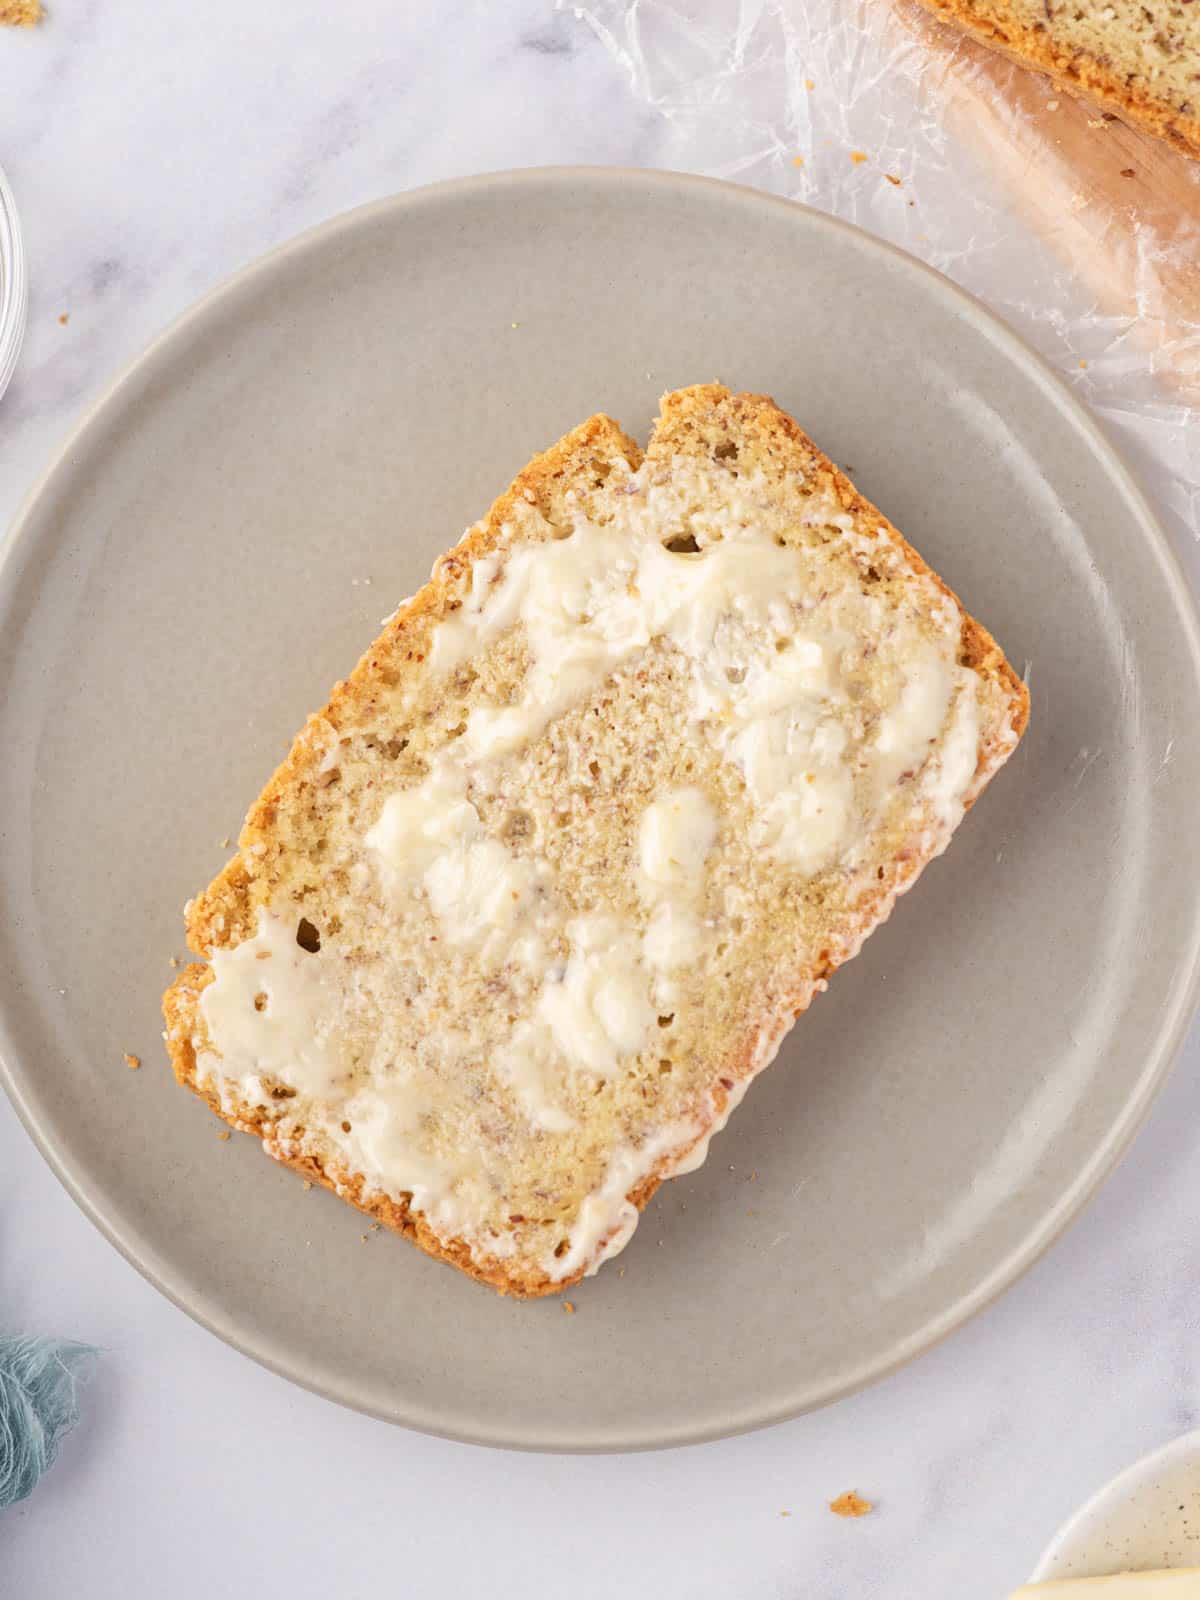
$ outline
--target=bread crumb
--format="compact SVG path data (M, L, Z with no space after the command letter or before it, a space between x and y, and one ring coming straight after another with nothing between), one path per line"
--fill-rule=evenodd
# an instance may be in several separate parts
M564 1300L562 1306L564 1313L574 1315L576 1310L576 1307L574 1303L570 1301Z
M173 969L178 969L179 965L178 959L172 955L169 959L169 966Z
M42 21L44 16L40 0L0 0L0 25L19 27L32 27Z
M382 1231L382 1224L378 1221L376 1221L371 1224L369 1231L374 1232Z
M520 324L514 320L511 324L511 329L516 330L519 328Z
M131 1070L138 1070L141 1065L141 1060L138 1056L128 1053L124 1053L124 1061L127 1067Z
M797 155L793 157L792 165L798 168L803 167L805 163L803 156Z
M749 1181L753 1182L758 1180L759 1174L757 1169L753 1169L749 1176Z
M230 836L224 836L219 842L219 847L223 849L228 848L230 844Z
M1080 359L1078 363L1079 369L1084 370L1086 369L1088 364L1086 360Z
M1102 128L1106 126L1104 118L1094 119L1096 120L1089 119L1087 124L1088 128L1093 129Z
M859 1496L856 1491L847 1491L839 1496L829 1504L829 1510L835 1515L845 1518L859 1518L867 1515L874 1510L873 1504Z
M218 1132L217 1138L222 1142L228 1142L231 1137L231 1132L227 1127Z
M805 89L811 92L815 89L815 82L810 78L805 78L804 83Z
M791 1512L788 1510L783 1510L779 1513L781 1517L786 1518L791 1516Z
M850 152L850 160L856 165L865 163L869 160L869 156L865 152L858 150L854 150Z
M623 1266L618 1269L618 1277L623 1279L626 1270L624 1266Z
M364 1233L360 1236L361 1242L365 1243L368 1242L368 1234Z
M901 177L889 173L885 173L884 176L887 181L894 186L899 187L902 183Z
M69 313L63 312L58 317L58 321L61 326L67 326L70 320Z
M311 1191L314 1186L312 1180L305 1179L303 1183L303 1187L305 1191Z
M1046 103L1046 109L1050 111L1058 110L1060 102L1056 99L1052 99Z

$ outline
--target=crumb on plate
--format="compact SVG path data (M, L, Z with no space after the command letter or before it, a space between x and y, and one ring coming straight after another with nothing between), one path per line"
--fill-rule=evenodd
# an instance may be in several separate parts
M568 1300L563 1300L562 1305L564 1313L572 1315L576 1313L576 1307L574 1303Z
M125 1065L131 1070L138 1070L141 1065L141 1059L136 1055L129 1053L124 1053L124 1059Z
M217 1138L222 1142L228 1142L231 1137L231 1132L227 1127L218 1132Z

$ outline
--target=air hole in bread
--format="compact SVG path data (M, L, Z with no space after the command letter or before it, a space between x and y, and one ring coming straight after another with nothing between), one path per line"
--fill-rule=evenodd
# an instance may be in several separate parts
M674 1020L674 1013L658 1016L657 1020L659 1028L665 1028L670 1026Z
M664 1075L669 1074L673 1068L673 1061L669 1058L660 1058L659 1063L659 1074Z
M561 1239L555 1248L554 1253L555 1258L561 1258L567 1251L569 1247L569 1241L566 1239Z
M670 553L681 554L699 554L701 549L693 534L688 533L674 535L663 541L663 545Z
M261 1013L266 1011L268 1004L268 996L266 992L261 991L255 995L253 1003L256 1012Z
M388 759L395 760L407 749L409 742L407 738L393 738L385 743L381 748L383 753Z
M306 918L300 918L296 933L296 942L303 949L310 953L317 953L321 946L321 938L319 930Z
M785 653L791 646L791 641L786 638L778 638L775 643L775 648L778 653Z
M730 683L735 685L743 683L747 674L745 668L737 666L730 666L725 668L725 676Z
M504 824L502 830L503 836L509 840L520 840L531 836L534 831L534 824L531 815L524 811L517 811L510 814Z
M598 778L600 774L600 765L598 761L593 759L589 764L589 772L593 778Z
M718 460L738 460L738 446L734 441L728 440L717 445L713 452L714 458Z
M341 1123L341 1128L343 1132L349 1134L352 1130L352 1124L347 1120L343 1120Z

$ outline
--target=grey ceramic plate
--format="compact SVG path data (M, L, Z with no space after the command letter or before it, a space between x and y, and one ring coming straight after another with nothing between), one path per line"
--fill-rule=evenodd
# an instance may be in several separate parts
M188 1311L262 1362L337 1399L399 1422L473 1440L555 1448L625 1448L689 1441L759 1425L846 1394L926 1348L1008 1284L1067 1223L1118 1157L1158 1088L1189 1011L1196 964L1200 696L1195 629L1177 571L1136 490L1081 410L1015 338L951 285L848 226L749 191L669 175L588 170L496 176L399 197L335 221L250 268L187 315L140 359L73 436L20 519L0 578L0 1020L9 1087L30 1129L78 1200L137 1265ZM213 1120L169 1079L159 1041L158 997L181 946L181 905L226 858L221 846L296 728L443 549L537 449L601 407L644 433L663 389L713 377L776 395L886 509L1031 673L1036 712L1028 738L942 859L808 1015L698 1172L659 1196L622 1261L579 1290L574 1318L555 1303L508 1304L383 1234L363 1246L358 1215L273 1165L246 1138L220 1145Z

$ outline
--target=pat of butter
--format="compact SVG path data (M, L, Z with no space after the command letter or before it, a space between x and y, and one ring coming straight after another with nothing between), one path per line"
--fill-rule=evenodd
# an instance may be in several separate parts
M717 821L712 805L698 788L685 788L674 791L647 807L639 825L639 856L641 870L654 892L691 891L695 887L717 835Z
M563 1057L570 1064L605 1077L614 1073L620 1061L640 1051L655 1020L637 939L615 919L603 916L576 917L566 928L571 947L563 980L544 986L537 1010Z
M1015 1592L1011 1600L1147 1600L1200 1600L1200 1569L1175 1569L1053 1581L1025 1586Z
M337 1029L340 998L327 954L307 952L296 941L296 926L262 910L256 932L233 949L215 948L210 958L214 978L200 995L199 1010L220 1057L222 1074L231 1080L270 1077L306 1094L333 1100L345 1089L349 1067L346 1042ZM206 1071L206 1057L201 1055L201 1068Z
M465 772L444 761L417 787L390 795L366 837L394 894L406 894L421 885L444 938L452 945L482 953L485 959L503 961L536 904L540 874L533 864L514 855L500 840L486 836L477 811L467 797Z

